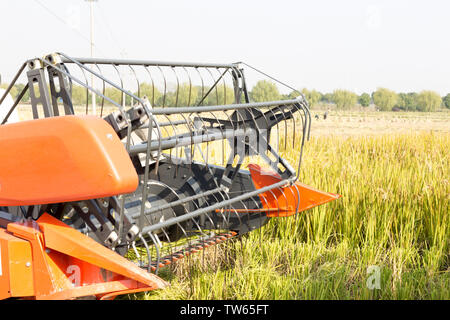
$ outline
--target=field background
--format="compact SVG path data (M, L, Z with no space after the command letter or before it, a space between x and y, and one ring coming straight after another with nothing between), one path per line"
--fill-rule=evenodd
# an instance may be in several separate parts
M323 111L313 110L311 140L307 142L300 176L301 181L322 190L342 194L341 199L302 213L295 217L273 219L264 227L242 238L209 248L162 270L159 274L172 284L169 288L148 293L128 296L132 299L450 299L449 245L450 223L449 218L450 180L450 112L421 113L415 112L389 112L329 111L327 119L323 119ZM380 271L380 287L372 289L367 286L373 271L373 265ZM298 149L283 152L286 158L293 158Z
M170 282L170 287L145 294L127 295L128 299L450 299L449 245L450 225L449 211L450 189L450 112L377 112L370 109L347 111L325 109L312 111L311 140L306 143L300 176L302 182L321 190L341 194L342 198L292 217L271 219L267 225L243 237L209 248L162 269L159 275ZM380 272L379 288L369 288L368 284L374 265ZM21 120L31 119L30 106L19 105L19 116ZM293 162L299 150L283 150L282 155ZM322 118L327 111L327 119Z

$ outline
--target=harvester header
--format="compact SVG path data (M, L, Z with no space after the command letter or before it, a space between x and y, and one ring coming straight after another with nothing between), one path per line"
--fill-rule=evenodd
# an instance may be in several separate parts
M151 290L163 287L168 284L157 276L159 269L201 249L245 234L264 225L272 218L287 217L338 198L335 194L319 191L298 181L304 143L309 137L311 117L306 99L301 93L286 100L254 102L248 91L244 66L260 74L258 70L244 63L218 64L87 58L73 58L61 52L25 61L0 101L0 108L17 79L25 78L26 84L1 121L0 138L0 298L70 299L86 296L112 298L120 294ZM15 123L7 122L17 111L18 105L28 90L30 98L29 119Z

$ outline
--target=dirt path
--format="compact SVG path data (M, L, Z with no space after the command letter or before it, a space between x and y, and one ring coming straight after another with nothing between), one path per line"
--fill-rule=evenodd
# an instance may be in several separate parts
M330 112L325 120L323 118L323 112L316 112L312 111L312 117L311 136L320 136L333 134L336 135L358 135L413 132L424 131L445 132L450 133L450 112L421 113L417 112L406 112L402 113L384 112ZM319 119L314 118L317 113Z

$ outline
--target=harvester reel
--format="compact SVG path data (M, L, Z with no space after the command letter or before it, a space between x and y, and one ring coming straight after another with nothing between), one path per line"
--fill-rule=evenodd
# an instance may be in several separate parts
M149 180L147 184L147 192L146 190L147 199L144 205L144 211L142 225L139 220L134 221L136 225L140 225L143 227L166 221L174 217L180 216L188 212L183 205L179 205L172 207L166 205L180 199L179 195L170 187L166 184L156 180ZM156 230L152 233L158 237L160 241L166 241L170 242L179 240L183 235L184 227L185 223L173 225L165 229ZM125 208L129 216L133 217L137 216L138 220L141 216L141 205L142 187L140 187L134 194L130 196L129 201L125 204ZM152 208L163 208L151 214L146 214L146 211ZM129 240L134 240L133 235L129 235Z
M199 250L260 228L272 218L290 216L340 197L334 194L319 191L298 182L303 146L309 135L311 119L308 104L302 95L295 99L259 102L250 102L243 63L220 64L86 58L73 58L62 53L55 53L41 58L34 58L25 62L0 100L0 106L16 81L24 74L27 82L0 124L0 252L4 253L0 263L0 297L72 298L94 294L104 298L126 293L152 290L166 285L164 281L146 272L153 272ZM8 120L27 90L30 94L32 120L9 125ZM33 286L16 288L15 268L27 259L33 259L34 266L23 277L36 277ZM84 106L75 105L73 94L76 85L85 89L86 99ZM72 263L82 269L83 281L71 283L73 267ZM293 154L295 149L299 151L294 157L297 170L282 156L286 152ZM10 255L10 248L27 248L20 257ZM91 94L96 97L97 110L90 104ZM93 77L98 86L94 87L86 80Z

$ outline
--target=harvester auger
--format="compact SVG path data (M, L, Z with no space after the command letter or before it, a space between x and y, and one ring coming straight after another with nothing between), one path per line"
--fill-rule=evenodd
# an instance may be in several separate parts
M168 284L157 276L159 269L181 258L209 246L247 233L264 225L271 218L289 216L338 198L338 195L319 191L298 182L298 172L279 154L286 153L300 166L303 145L309 134L311 118L307 102L301 94L295 99L251 103L241 63L220 64L72 58L61 52L25 61L0 101L0 106L13 85L21 77L26 77L26 84L1 122L0 135L0 298L67 299L89 296L106 299L122 294L157 289ZM26 91L30 94L31 111L29 120L7 123ZM85 105L75 105L80 97L85 97Z

